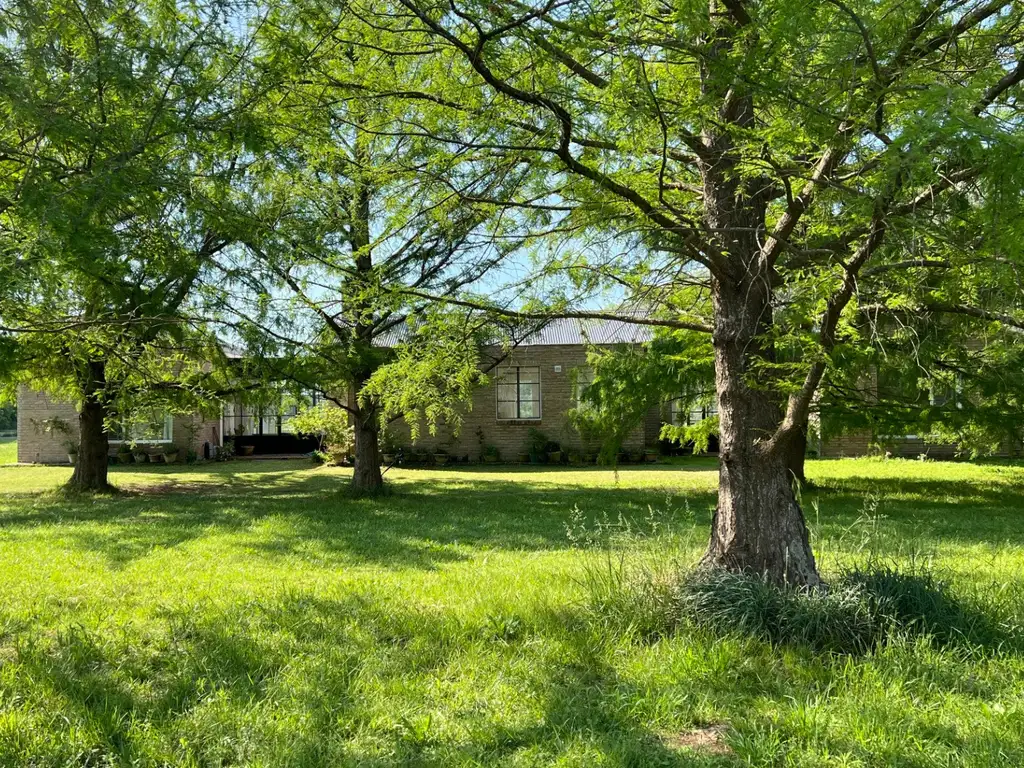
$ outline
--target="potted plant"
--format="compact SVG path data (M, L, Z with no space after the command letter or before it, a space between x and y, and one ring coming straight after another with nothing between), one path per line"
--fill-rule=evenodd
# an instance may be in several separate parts
M78 445L74 442L69 440L64 443L66 450L69 462L72 465L76 464L78 453Z
M489 464L497 463L500 459L500 451L495 445L486 445L483 450L482 457L484 463L491 463Z
M553 441L546 444L545 451L548 463L555 464L560 464L562 461L562 457L563 453L559 444Z
M254 453L255 445L249 444L245 444L241 445L236 445L238 455L245 456L252 456Z
M164 459L165 463L170 464L176 463L178 461L180 450L178 446L172 443L165 446L164 451Z
M146 463L149 459L148 453L142 448L137 446L133 446L131 452L135 463L139 464Z
M450 457L448 453L442 449L438 449L433 455L435 464L443 466L449 463Z
M127 465L132 462L131 447L128 443L122 443L118 446L117 455L118 463Z
M549 441L543 433L534 428L530 428L528 432L527 445L528 460L534 463L542 463L547 457Z
M574 466L581 466L584 462L584 455L577 451L571 451L568 455L568 459L570 464Z
M658 450L653 447L647 447L644 452L644 458L647 463L656 463L658 460L660 455Z

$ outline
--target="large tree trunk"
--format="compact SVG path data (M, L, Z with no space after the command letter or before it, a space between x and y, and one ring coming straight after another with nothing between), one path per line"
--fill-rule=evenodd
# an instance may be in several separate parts
M79 451L74 471L65 488L75 491L109 491L113 488L108 484L108 462L109 440L105 427L106 409L104 401L105 367L102 362L89 363L85 394L79 417Z
M371 404L356 409L353 418L354 444L354 469L352 479L352 489L362 493L372 493L380 490L383 486L383 479L381 471L381 459L379 447L378 420Z
M801 486L806 485L805 466L805 462L808 438L808 427L804 425L791 443L787 455L787 473L789 478L798 482Z
M354 419L354 470L352 478L352 489L362 492L375 492L382 488L383 480L381 472L376 419L371 418L367 419L363 413L358 413Z
M760 348L757 334L771 310L767 293L743 279L732 285L715 282L716 325L713 337L720 426L720 471L718 505L713 518L711 540L703 564L754 574L781 585L816 586L820 583L804 517L794 495L790 463L800 438L796 435L781 443L772 439L781 424L782 412L778 396L773 390L771 380L753 381L759 374L753 364L770 358L770 350Z

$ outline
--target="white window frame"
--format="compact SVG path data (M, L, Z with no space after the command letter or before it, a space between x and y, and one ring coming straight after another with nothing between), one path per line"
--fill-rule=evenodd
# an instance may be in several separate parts
M173 427L174 419L173 414L166 412L164 414L164 437L158 439L154 438L135 438L129 435L126 440L124 437L118 438L112 438L108 442L113 445L119 445L124 443L155 444L169 444L173 443L173 435L174 431ZM121 428L122 434L130 432L130 422L124 421Z
M541 366L508 366L500 370L495 380L495 391L496 421L503 422L513 422L522 421L537 422L541 421L543 412L543 394ZM520 387L521 387L520 370L536 370L537 402L537 416L520 416L522 401ZM514 401L500 399L501 386L511 386L516 387L516 417L501 417L501 404ZM513 371L515 372L515 381L511 384L502 380Z

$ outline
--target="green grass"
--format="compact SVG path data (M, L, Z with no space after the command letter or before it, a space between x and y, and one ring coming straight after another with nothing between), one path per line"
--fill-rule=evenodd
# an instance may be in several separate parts
M662 572L694 564L706 539L716 478L711 461L621 470L470 469L390 471L391 495L355 500L342 492L347 471L279 463L115 470L113 480L128 492L111 498L69 500L50 492L69 476L67 468L0 468L0 766L740 766L1018 766L1024 763L1024 658L1015 611L1024 582L1024 465L855 460L810 462L808 473L819 489L803 496L822 566L828 572L872 560L940 572L957 598L979 610L996 605L1004 643L949 642L912 635L858 655L829 654L746 635L693 627L655 638L594 608L588 577L627 565ZM685 746L691 731L721 725L726 749L694 751Z
M11 438L0 438L0 465L17 463L17 444L15 439Z

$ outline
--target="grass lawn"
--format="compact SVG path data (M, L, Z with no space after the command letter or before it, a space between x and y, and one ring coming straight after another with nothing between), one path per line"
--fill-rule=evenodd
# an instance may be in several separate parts
M17 463L17 444L15 438L4 438L0 437L0 465Z
M69 501L49 491L68 476L69 468L0 468L0 766L740 766L1019 766L1024 764L1024 647L1019 626L1004 617L1005 645L981 645L907 637L862 655L830 655L694 628L653 639L593 609L587 585L595 574L618 572L620 562L662 569L693 564L706 540L716 478L711 461L691 461L683 465L570 471L514 469L391 470L391 495L358 501L340 493L347 471L281 463L115 470L113 481L130 491L118 497ZM810 462L807 473L820 489L803 497L824 571L871 556L900 563L927 562L952 583L957 598L980 610L987 601L1015 601L1024 591L1024 465L846 460ZM597 530L623 517L634 534L597 538ZM713 748L691 749L704 738Z

